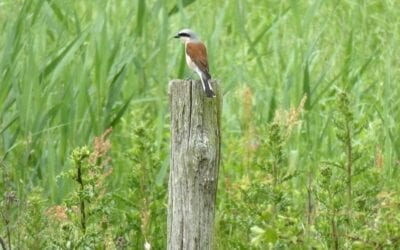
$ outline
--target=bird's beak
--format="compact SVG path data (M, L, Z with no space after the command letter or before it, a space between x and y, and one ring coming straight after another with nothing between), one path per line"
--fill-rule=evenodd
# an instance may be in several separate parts
M177 34L173 37L175 38L179 38L179 34Z

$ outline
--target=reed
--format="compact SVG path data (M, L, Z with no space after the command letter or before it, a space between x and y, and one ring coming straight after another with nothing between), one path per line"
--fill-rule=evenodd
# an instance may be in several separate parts
M224 99L222 118L222 150L223 154L218 201L216 240L225 243L218 246L222 249L279 247L286 248L301 244L316 247L352 247L354 243L367 247L393 247L400 242L391 236L389 243L384 241L386 236L396 234L399 227L392 218L393 209L378 205L380 200L389 200L394 208L399 190L400 127L398 121L400 116L399 63L400 24L397 20L400 13L396 1L317 0L309 1L255 1L138 0L127 1L2 0L0 5L0 175L1 209L7 206L4 194L14 193L20 203L0 221L0 235L4 242L20 248L28 248L18 240L29 234L25 210L33 196L48 200L35 207L37 214L63 202L76 189L74 180L56 177L75 166L69 157L75 149L90 145L93 138L113 127L111 158L112 173L107 179L107 192L119 199L109 212L112 218L108 238L118 238L118 245L135 248L149 239L161 248L165 239L156 242L154 233L162 235L166 232L164 226L156 229L154 223L162 221L168 172L169 150L165 142L169 140L169 118L167 86L170 79L188 77L181 44L172 39L176 31L187 26L197 31L208 48L211 76L221 81ZM356 163L364 171L352 177L351 190L347 199L334 200L335 186L347 181L340 177L340 169L331 166L330 186L323 187L320 169L327 162L339 162L343 154L343 144L337 139L334 118L337 107L338 88L351 96L354 116L363 123L362 132L353 138L351 147L358 148L362 156ZM268 188L273 174L265 168L270 154L268 147L248 143L265 141L277 110L288 111L299 104L304 96L308 96L299 123L279 150L286 158L277 165L286 171L278 175L291 177L278 194ZM129 196L142 199L132 213L126 212L131 203L124 203L122 190L134 190L127 152L136 145L130 139L136 133L131 129L147 123L144 138L151 138L142 145L151 145L151 149L141 149L160 161L153 166L142 166L140 171L153 167L152 171L137 177L138 190L146 190L145 194ZM341 206L347 204L356 218L352 223L342 223ZM274 225L268 223L268 202L275 203ZM129 221L120 228L116 225L118 210ZM378 225L362 224L377 215L385 221ZM373 167L377 148L379 148L380 170ZM250 211L246 206L250 206L261 214L245 215ZM330 237L333 224L337 233L347 234ZM243 94L243 89L251 89L251 99ZM143 220L146 224L144 234L140 232ZM303 223L308 223L307 230L302 229ZM268 241L261 238L266 231ZM143 219L143 211L150 214ZM155 188L145 183L156 183ZM43 239L42 246L50 239ZM152 194L152 200L145 195Z

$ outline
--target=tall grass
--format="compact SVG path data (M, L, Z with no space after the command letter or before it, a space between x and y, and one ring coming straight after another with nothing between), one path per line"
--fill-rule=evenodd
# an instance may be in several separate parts
M267 230L267 241L252 241L252 226L262 227L255 218L238 222L230 212L242 214L248 211L243 207L231 208L233 201L245 204L245 200L232 196L241 187L248 191L247 178L268 182L271 152L266 141L268 130L279 110L298 106L303 97L307 96L301 123L282 147L283 159L279 173L293 176L285 184L290 192L285 194L279 186L269 195L282 192L294 207L299 226L309 218L308 238L302 243L334 247L334 241L328 239L329 227L320 221L337 220L338 230L342 232L340 218L316 217L322 210L318 190L332 191L319 186L321 166L327 162L341 164L345 153L336 135L338 128L334 121L337 108L337 93L342 90L351 96L355 120L363 124L362 132L351 140L354 146L362 146L363 159L359 168L377 168L374 159L381 159L379 174L383 181L375 181L377 192L368 194L371 202L379 191L399 192L400 125L399 90L400 65L398 60L400 37L397 1L354 1L290 1L170 1L154 0L86 1L40 0L20 1L2 0L0 4L0 166L2 193L15 192L20 201L27 200L35 188L43 187L43 197L48 197L45 207L61 203L75 188L73 180L58 177L73 166L70 156L74 148L91 144L93 138L113 126L111 155L113 171L107 182L110 192L132 188L132 164L126 154L134 146L134 128L148 124L151 141L152 153L160 162L149 177L156 188L145 187L160 206L162 199L152 193L159 188L165 190L168 167L168 129L167 84L170 79L187 77L190 72L186 69L182 45L171 38L180 28L190 27L198 32L208 47L210 68L213 78L220 80L224 94L223 127L223 164L221 168L217 233L221 241L228 239L228 246L244 249L276 243L274 234ZM368 186L369 175L354 176L354 197L359 197L363 186ZM255 204L264 204L271 196L256 196L248 197ZM325 198L326 211L333 212L333 200ZM166 229L151 230L146 227L145 238ZM335 243L348 245L349 238L342 237ZM333 167L333 177L342 178L339 170ZM121 201L121 209L125 209L127 201ZM153 209L151 203L146 203L147 211ZM248 233L241 236L243 227ZM157 209L158 216L165 216Z

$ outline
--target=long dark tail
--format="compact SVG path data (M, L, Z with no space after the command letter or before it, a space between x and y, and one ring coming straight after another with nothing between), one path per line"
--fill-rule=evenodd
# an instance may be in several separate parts
M202 73L201 76L201 80L205 93L208 98L212 98L215 97L215 94L212 88L211 83L211 76L207 73Z

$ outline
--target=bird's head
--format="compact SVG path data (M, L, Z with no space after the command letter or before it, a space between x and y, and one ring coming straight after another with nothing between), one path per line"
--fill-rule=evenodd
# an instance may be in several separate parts
M189 29L184 29L180 31L174 36L174 38L178 38L184 43L186 43L188 41L194 41L198 40L197 34L193 31Z

